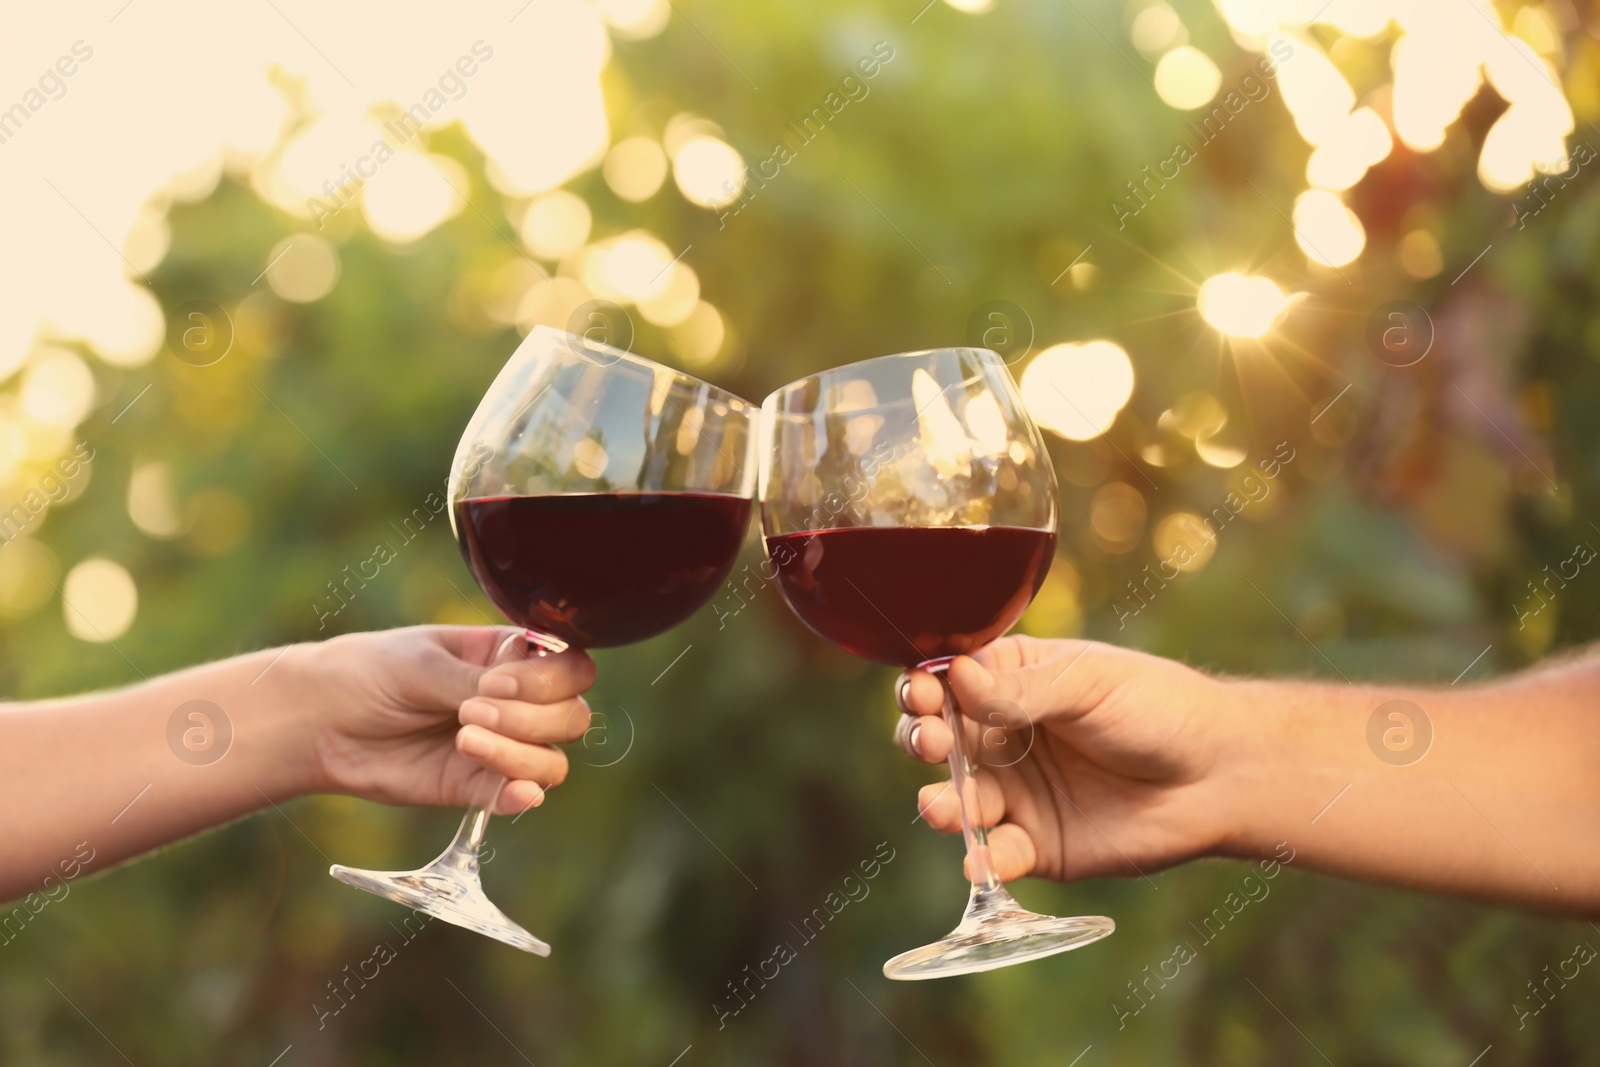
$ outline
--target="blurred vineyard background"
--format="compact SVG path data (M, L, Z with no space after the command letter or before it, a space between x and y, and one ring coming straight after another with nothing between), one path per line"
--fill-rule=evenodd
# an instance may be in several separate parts
M158 191L118 233L127 268L90 234L83 259L160 302L122 323L31 334L37 308L11 305L0 412L6 502L34 516L0 551L3 692L19 700L128 682L206 659L361 628L490 619L443 522L432 525L320 632L314 602L443 481L460 429L521 334L599 297L627 308L639 351L757 398L794 377L854 358L977 339L1002 300L1006 345L1050 434L1063 492L1059 557L1022 629L1125 643L1218 671L1479 681L1595 636L1600 586L1586 573L1535 615L1529 582L1600 536L1599 183L1578 146L1600 145L1600 25L1583 1L1292 4L995 0L800 5L539 0L452 35L413 91L376 113L328 110L307 84L334 79L313 53L259 71L287 118L251 151L213 152ZM401 868L431 857L458 817L326 797L300 800L81 883L0 951L0 1062L41 1066L113 1063L107 1037L135 1064L269 1064L413 1063L884 1064L1553 1064L1600 1063L1592 974L1519 1026L1529 982L1598 934L1588 925L1287 872L1125 1028L1112 1006L1235 888L1242 868L1203 862L1143 879L1015 888L1029 907L1115 917L1117 935L1082 952L986 975L912 986L883 981L880 962L950 926L963 892L957 845L913 824L915 788L928 776L892 748L891 674L822 645L790 617L776 590L753 584L655 642L598 654L601 723L550 805L491 829L490 895L556 947L543 961L434 923L321 1029L314 1004L394 931L400 910L330 881L328 861ZM478 130L441 109L357 197L340 175L479 36L494 48L462 100L509 116ZM715 1003L885 841L895 859L748 1007L719 1026ZM1283 474L1148 604L1128 588L1284 441L1295 451ZM181 348L189 309L223 309L232 347L211 366ZM1398 323L1432 345L1414 364L1371 340L1378 310L1411 301ZM516 35L537 40L545 95L518 98L500 79L534 62ZM85 443L94 458L46 510L51 465ZM285 6L304 33L347 66L356 43L318 34L319 16ZM131 38L163 5L145 0L116 23ZM792 128L821 106L829 120L803 142ZM1274 40L1292 54L1264 75ZM1051 406L1054 382L1082 409Z

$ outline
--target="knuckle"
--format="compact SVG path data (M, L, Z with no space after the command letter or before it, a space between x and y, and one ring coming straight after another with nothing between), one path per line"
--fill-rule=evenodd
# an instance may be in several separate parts
M531 727L529 711L526 704L513 697L496 701L500 711L500 717L498 731L515 739L521 739Z
M547 777L549 785L554 786L559 785L565 781L569 772L570 764L565 754L557 751L550 761L550 768Z
M587 677L587 672L590 667L587 660L565 656L552 665L553 669L546 671L546 680L555 698L562 699L573 697L589 687L590 681Z
M501 757L502 748L498 735L486 729L469 725L456 732L456 748L470 759L481 764L491 762Z
M566 719L567 740L576 740L582 738L591 728L593 721L593 711L582 697L574 698L574 705Z

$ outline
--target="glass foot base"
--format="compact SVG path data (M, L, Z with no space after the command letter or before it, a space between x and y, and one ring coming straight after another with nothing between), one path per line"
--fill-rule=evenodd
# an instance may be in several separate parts
M508 918L483 892L475 868L469 872L445 862L449 854L420 870L405 872L373 871L351 868L337 864L330 867L329 875L347 884L539 956L550 956L551 947Z
M1061 918L1039 915L1021 908L1005 890L974 890L966 915L956 929L940 941L900 954L883 965L884 977L895 980L920 980L980 972L1029 961L1082 947L1110 935L1116 927L1112 919L1102 916Z

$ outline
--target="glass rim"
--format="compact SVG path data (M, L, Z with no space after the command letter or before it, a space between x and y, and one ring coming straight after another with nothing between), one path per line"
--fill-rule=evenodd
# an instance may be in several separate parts
M1005 364L1002 357L991 349L969 346L943 346L939 347L882 355L858 360L812 373L793 380L771 391L762 403L763 409L769 409L781 395L809 382L874 365L894 361L925 357L942 353L972 353L976 355L990 357L1004 368ZM878 404L859 409L866 412L887 405ZM975 375L958 384L967 384L979 376Z
M653 375L664 372L681 381L706 390L728 404L730 408L748 413L759 411L759 405L726 388L707 381L685 371L620 348L540 323L530 332L529 337L537 334L546 339L557 343L575 355L575 349L580 347L604 357L611 362L594 364L602 369L622 362L633 368L648 371Z

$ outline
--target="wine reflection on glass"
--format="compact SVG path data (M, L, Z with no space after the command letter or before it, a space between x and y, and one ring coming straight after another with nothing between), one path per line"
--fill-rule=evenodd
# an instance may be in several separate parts
M766 545L788 604L814 632L853 654L883 663L929 670L945 684L945 716L952 729L951 785L957 792L972 883L966 913L948 937L890 959L883 971L891 979L923 979L988 970L1081 947L1114 932L1113 920L1101 916L1062 918L1034 914L1016 903L996 875L980 819L970 740L944 675L954 657L976 651L1011 629L1036 594L1051 564L1056 534L1057 490L1050 459L1001 358L987 349L955 348L893 355L851 364L793 382L770 395L763 404L759 495Z
M706 603L724 582L745 538L754 486L755 407L739 397L680 372L590 339L539 326L524 340L482 399L458 445L449 485L453 529L469 569L490 600L523 631L502 644L495 662L640 642L681 623ZM341 881L533 953L547 956L551 948L510 919L483 893L478 860L489 817L485 806L470 808L450 846L424 869L403 872L367 871L334 864L329 873Z

